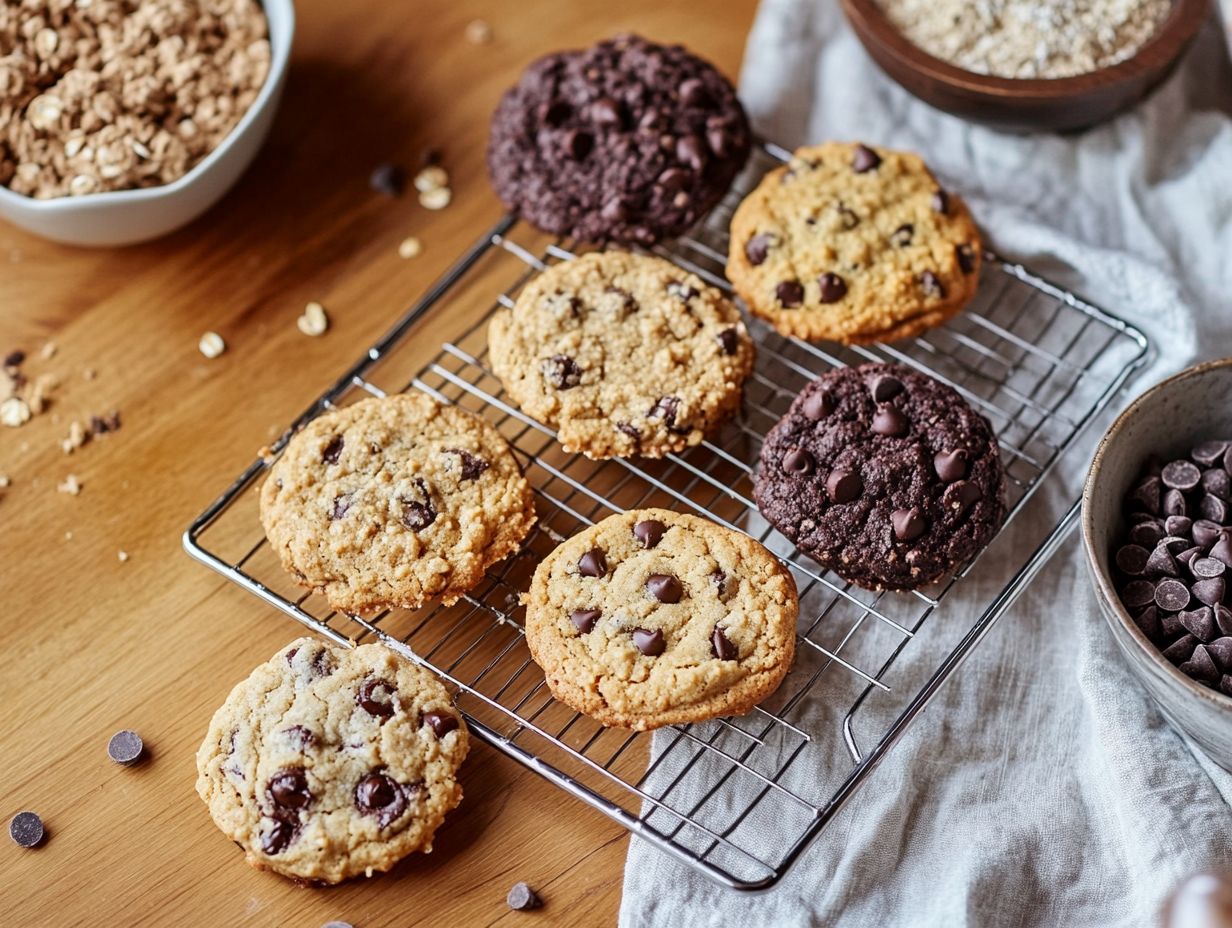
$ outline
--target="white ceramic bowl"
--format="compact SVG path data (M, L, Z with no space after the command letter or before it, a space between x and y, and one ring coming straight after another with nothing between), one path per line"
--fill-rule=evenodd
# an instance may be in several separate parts
M1232 408L1226 400L1232 393L1232 358L1196 365L1158 384L1134 400L1109 429L1095 453L1084 488L1081 525L1087 564L1094 581L1103 615L1129 665L1171 723L1191 737L1218 765L1232 771L1232 698L1197 683L1170 664L1137 626L1119 598L1113 579L1109 558L1125 528L1122 503L1148 456L1153 453L1167 461L1169 455L1181 454L1202 440L1232 435Z
M262 0L269 26L271 57L269 74L254 103L220 145L180 179L162 186L42 200L26 197L0 185L0 217L43 238L68 244L92 246L118 246L152 239L170 232L192 221L220 199L248 167L267 135L281 97L293 38L295 22L292 0Z

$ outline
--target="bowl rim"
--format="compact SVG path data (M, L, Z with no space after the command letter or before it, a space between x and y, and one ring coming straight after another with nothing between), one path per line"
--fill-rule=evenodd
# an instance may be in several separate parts
M1209 14L1210 0L1173 0L1171 11L1154 35L1129 58L1096 71L1059 78L1006 78L969 71L931 54L909 40L886 17L877 0L840 0L849 21L862 40L875 41L881 48L919 76L1006 104L1054 102L1135 79L1144 73L1139 61L1144 55L1158 53L1166 68L1175 62L1197 33Z
M1162 380L1136 397L1118 416L1102 437L1091 461L1083 487L1080 525L1084 551L1097 587L1096 591L1110 607L1112 613L1143 652L1185 691L1200 699L1213 702L1222 709L1232 711L1232 698L1219 691L1197 683L1170 663L1138 627L1121 601L1096 549L1093 536L1095 531L1091 516L1091 500L1110 443L1132 418L1140 413L1145 402L1173 384L1203 376L1213 370L1232 368L1232 357L1197 363Z
M64 213L102 205L122 205L171 197L194 185L217 163L225 158L237 141L268 106L288 67L296 29L296 21L293 0L259 0L269 20L269 9L275 7L285 23L286 41L275 44L270 30L271 59L269 70L258 94L241 118L213 150L181 177L169 183L150 187L105 191L77 196L62 196L46 199L39 199L16 192L0 184L0 201L15 208L47 214Z

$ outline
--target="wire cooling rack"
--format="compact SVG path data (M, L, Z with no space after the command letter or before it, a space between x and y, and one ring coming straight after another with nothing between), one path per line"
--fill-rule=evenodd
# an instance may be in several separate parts
M658 461L637 459L596 462L562 451L551 429L521 413L491 372L486 349L487 318L547 265L572 258L575 251L507 217L481 238L423 298L193 523L183 538L188 553L339 645L375 639L446 678L475 735L665 851L732 889L772 887L825 827L1068 534L1077 513L1076 488L1062 488L1069 509L1037 537L1024 540L1020 516L1056 463L1148 355L1147 338L1125 322L990 253L975 304L946 325L908 342L849 350L782 337L756 319L749 322L759 353L740 416L699 448ZM696 512L760 539L789 564L802 596L797 660L778 692L747 716L667 728L654 737L603 727L553 700L524 643L518 594L527 588L536 563L560 541L612 513L647 505ZM386 612L370 619L332 612L321 597L295 588L262 537L257 511L258 480L295 431L319 413L362 397L415 388L484 415L509 439L535 492L540 524L520 552L492 569L481 584L455 606ZM827 369L868 360L894 361L918 368L951 385L992 422L999 436L1010 489L1010 518L993 548L1012 534L1008 557L977 559L934 587L910 593L868 593L825 572L762 521L751 498L752 469L763 437L803 385ZM788 152L768 145L731 194L691 235L655 251L722 288L729 216L744 192ZM414 336L416 322L437 307L473 322L428 361Z

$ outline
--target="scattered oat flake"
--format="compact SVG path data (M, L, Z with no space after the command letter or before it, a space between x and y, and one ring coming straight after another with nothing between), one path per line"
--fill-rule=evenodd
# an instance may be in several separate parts
M220 335L212 330L202 335L199 342L199 350L206 358L213 359L219 357L226 349L226 344Z
M297 320L297 326L303 334L314 337L323 335L328 327L328 318L323 306L318 302L313 301L307 304L304 312Z
M414 187L422 193L447 187L449 183L449 175L443 168L437 165L429 165L418 172L414 179Z
M398 250L400 256L404 259L409 259L418 256L422 250L422 244L418 238L412 236L404 239L400 244Z
M57 352L58 346L53 342L50 341L44 344L40 352L40 355L43 360L49 360L53 358Z
M75 474L69 474L62 483L58 485L57 490L62 493L66 493L74 496L79 495L82 489L83 485L79 479Z
M493 32L489 23L481 19L472 20L466 27L465 32L466 39L473 44L479 45L486 44L492 41L493 36Z
M0 488L8 488L11 484L11 479L8 475L4 474L0 474Z
M25 424L31 417L31 410L27 403L19 397L11 397L0 403L0 422L9 427L19 427Z
M119 550L117 555L118 559L121 563L127 562L129 559L129 553L123 550Z
M450 187L441 187L436 189L422 192L419 197L419 201L423 207L433 210L441 210L448 206L452 198L452 193Z
M75 420L70 424L68 436L61 441L61 447L65 454L71 454L77 449L83 446L89 439L90 435L79 421Z

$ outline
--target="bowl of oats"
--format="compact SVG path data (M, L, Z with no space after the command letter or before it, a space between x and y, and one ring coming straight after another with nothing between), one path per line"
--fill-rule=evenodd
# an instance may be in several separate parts
M156 238L189 223L220 199L250 164L268 134L283 88L294 31L292 0L121 0L114 2L26 0L0 6L0 217L46 239L82 246L119 246Z
M933 106L962 117L1012 131L1073 130L1094 126L1139 101L1170 73L1209 14L1210 0L885 0L841 0L846 16L870 56L901 86Z

